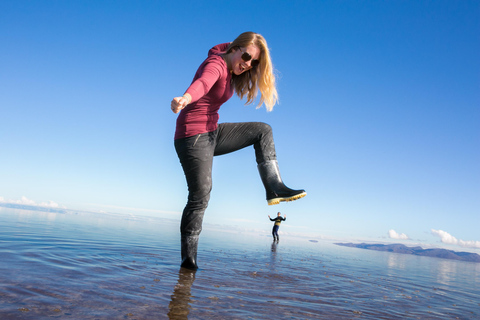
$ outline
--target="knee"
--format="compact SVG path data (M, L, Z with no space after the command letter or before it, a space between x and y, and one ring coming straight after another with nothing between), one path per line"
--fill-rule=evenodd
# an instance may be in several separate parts
M188 200L190 202L204 202L208 203L208 202L212 188L212 180L211 175L206 175L199 178L193 179L188 183L188 187L189 191Z
M270 146L274 144L273 139L273 130L271 126L269 124L265 123L259 123L259 137L261 142L264 146L265 147Z
M207 193L202 196L198 197L200 196L198 194L194 195L189 195L187 206L193 210L204 210L207 208L210 197L210 191L207 192Z
M271 135L272 133L272 128L269 124L261 122L258 122L257 124L259 128L259 131L264 135Z

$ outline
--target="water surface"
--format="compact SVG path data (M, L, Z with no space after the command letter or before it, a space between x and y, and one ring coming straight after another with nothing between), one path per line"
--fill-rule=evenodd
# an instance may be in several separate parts
M147 217L83 213L51 213L5 208L0 208L0 319L270 319L480 319L480 264L475 263L366 250L337 246L325 240L314 244L306 239L283 237L278 244L272 243L270 237L250 234L232 234L205 227L200 240L199 259L200 270L193 272L180 269L179 234L178 221Z

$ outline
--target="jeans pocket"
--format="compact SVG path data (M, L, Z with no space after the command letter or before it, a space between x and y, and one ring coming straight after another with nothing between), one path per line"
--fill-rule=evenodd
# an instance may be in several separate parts
M193 143L192 147L194 147L197 142L202 134L198 134L195 139L194 143Z

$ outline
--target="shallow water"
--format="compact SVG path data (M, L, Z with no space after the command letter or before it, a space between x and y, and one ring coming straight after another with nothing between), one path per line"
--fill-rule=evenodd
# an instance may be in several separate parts
M342 247L324 241L313 243L307 240L283 237L279 244L273 244L269 237L246 234L230 234L205 227L200 240L199 259L200 270L193 272L180 269L179 236L178 221L133 216L80 213L63 214L0 208L0 319L270 319L480 319L480 264Z

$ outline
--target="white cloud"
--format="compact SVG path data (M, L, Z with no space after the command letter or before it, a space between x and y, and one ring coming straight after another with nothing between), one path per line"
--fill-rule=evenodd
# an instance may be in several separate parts
M389 237L393 239L407 240L410 238L404 233L400 233L402 234L397 233L395 230L391 229L388 233L389 233Z
M22 205L37 206L53 208L60 208L59 204L55 203L54 201L42 202L38 204L33 200L31 200L24 196L19 200L6 200L2 197L0 197L0 202L7 203Z
M480 248L480 241L465 241L457 238L442 230L439 230L431 229L432 234L436 236L440 237L442 243L451 244L467 248Z
M21 200L19 200L16 202L17 204L28 205L36 205L35 201L29 199L24 196L22 196Z
M50 201L46 203L47 202L43 202L39 204L39 206L50 207L54 208L58 208L59 206L58 204L50 200Z

